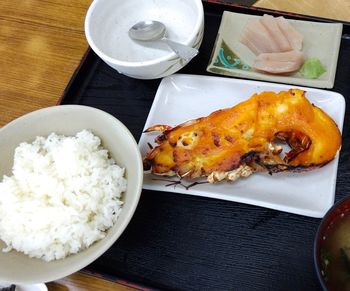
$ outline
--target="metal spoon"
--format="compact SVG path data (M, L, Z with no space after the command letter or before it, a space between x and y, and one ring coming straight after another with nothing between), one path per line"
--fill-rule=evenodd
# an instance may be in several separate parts
M198 54L198 50L194 48L169 40L166 36L166 29L165 25L161 22L152 20L147 20L145 21L141 21L132 26L129 30L129 35L131 39L142 41L152 41L159 40L164 42L181 58L186 62L190 61L192 58Z

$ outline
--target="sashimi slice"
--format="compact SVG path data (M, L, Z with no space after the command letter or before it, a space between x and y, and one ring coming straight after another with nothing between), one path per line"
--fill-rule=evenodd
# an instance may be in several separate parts
M263 53L257 56L256 60L273 61L283 61L298 60L302 62L304 61L304 57L302 52L296 50L292 50L287 52L273 53Z
M284 17L281 16L276 18L278 26L288 40L291 46L294 50L302 50L303 40L303 35L292 26Z
M263 53L258 55L253 66L255 69L273 74L288 73L296 71L300 69L304 62L304 57L302 52L293 50L293 51L277 53Z
M262 51L260 47L256 46L256 43L252 39L247 37L245 33L244 35L241 36L241 43L242 43L248 47L255 55L258 55L262 53Z
M296 71L301 67L298 63L291 61L286 62L276 61L260 61L256 60L254 64L254 66L257 70L262 71L267 73L276 74L290 73Z
M241 38L241 42L249 48L253 52L257 55L261 53L277 52L281 51L278 46L267 30L262 24L259 20L250 22L246 25L243 31Z
M287 38L278 26L276 18L270 15L264 14L262 18L260 20L270 34L273 39L278 46L280 50L278 51L283 52L293 50Z

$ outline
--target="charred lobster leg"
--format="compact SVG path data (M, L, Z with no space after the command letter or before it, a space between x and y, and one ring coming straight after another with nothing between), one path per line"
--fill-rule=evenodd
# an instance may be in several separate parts
M288 163L301 153L309 149L312 143L311 139L305 134L299 131L295 130L292 131L278 132L275 134L275 138L288 144L291 149L288 153L285 154L284 160L287 164Z

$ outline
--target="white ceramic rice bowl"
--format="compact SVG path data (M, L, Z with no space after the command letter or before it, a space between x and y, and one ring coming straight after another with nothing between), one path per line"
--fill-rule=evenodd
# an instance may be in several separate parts
M143 175L142 160L137 144L130 132L121 122L108 113L91 107L76 105L63 105L42 109L25 115L11 122L0 129L0 171L1 181L4 174L11 175L14 154L14 150L22 141L32 142L36 136L46 136L53 132L66 135L74 135L83 129L89 129L102 140L102 145L109 150L110 155L115 159L118 165L126 168L127 189L122 198L124 205L115 225L108 230L106 237L84 250L78 253L59 260L48 262L30 257L16 251L5 253L1 251L6 245L0 240L0 281L17 284L31 284L52 281L69 275L87 266L101 255L119 238L131 219L137 206L142 188Z
M203 6L201 0L130 0L126 1L122 0L94 0L87 13L85 21L85 32L87 40L90 46L97 55L109 65L120 73L134 78L143 79L151 79L160 78L175 73L187 64L181 59L164 43L140 42L130 39L128 32L129 28L138 22L144 20L155 20L163 22L166 25L169 39L198 49L202 41L204 28L204 17Z

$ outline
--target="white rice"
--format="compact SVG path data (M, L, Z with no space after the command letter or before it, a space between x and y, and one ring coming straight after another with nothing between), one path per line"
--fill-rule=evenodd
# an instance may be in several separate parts
M107 231L116 221L122 206L121 195L126 189L126 181L124 177L124 170L117 165L113 159L109 158L108 151L101 146L101 140L86 129L71 137L67 137L53 133L46 138L38 136L33 143L22 143L16 148L14 157L13 176L9 177L5 176L0 184L0 239L4 241L7 246L3 251L17 250L30 256L48 261L60 259L89 247L92 243L105 237Z

